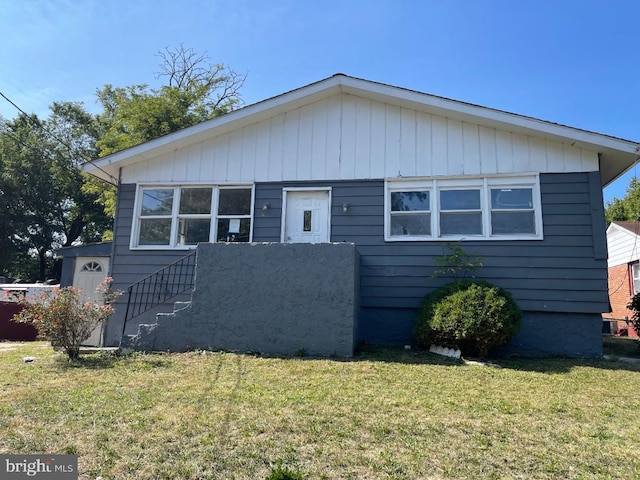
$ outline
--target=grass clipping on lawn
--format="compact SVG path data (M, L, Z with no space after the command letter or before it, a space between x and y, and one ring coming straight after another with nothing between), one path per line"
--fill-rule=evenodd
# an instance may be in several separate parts
M314 479L520 478L525 479L640 478L640 421L640 367L619 362L558 359L500 361L500 368L472 365L426 354L383 349L365 353L350 361L296 358L268 358L227 353L153 354L118 357L102 354L86 355L79 363L71 364L38 342L0 353L0 454L50 453L79 455L80 478L262 479L278 464ZM21 362L26 355L37 357L34 363Z

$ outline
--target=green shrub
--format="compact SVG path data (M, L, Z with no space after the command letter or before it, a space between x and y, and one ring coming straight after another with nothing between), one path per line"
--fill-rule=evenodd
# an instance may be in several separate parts
M419 346L428 348L432 343L437 343L443 346L454 347L457 345L449 345L443 342L447 340L443 338L431 327L431 320L435 307L441 300L454 293L467 288L474 283L473 280L458 280L446 284L426 295L423 300L421 309L415 327L415 335L418 342ZM480 281L475 281L477 283L483 283Z
M101 295L104 302L93 302L89 301L82 303L80 299L80 290L73 287L57 288L53 290L51 294L45 293L36 301L23 300L24 310L14 317L14 321L32 324L38 331L40 337L50 340L53 347L63 349L71 361L79 358L80 345L89 338L94 329L102 322L106 322L114 310L111 304L122 292L111 290L112 278L108 277L96 289Z
M415 334L420 346L425 347L435 344L451 348L459 348L465 355L486 357L493 350L508 343L518 331L521 312L508 292L487 282L476 280L462 280L449 283L426 296L416 325Z

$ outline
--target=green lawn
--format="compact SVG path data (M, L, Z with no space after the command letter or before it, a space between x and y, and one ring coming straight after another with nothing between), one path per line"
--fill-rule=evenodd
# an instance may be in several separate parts
M98 354L89 355L73 366L39 342L8 351L0 349L0 453L78 453L81 478L126 479L184 478L263 479L278 464L311 479L455 478L459 479L512 478L533 479L640 479L640 367L620 362L556 359L499 361L499 367L471 365L426 354L392 350L367 351L351 361L296 358L265 358L225 353L135 355L121 358ZM22 363L25 355L36 356L35 363Z

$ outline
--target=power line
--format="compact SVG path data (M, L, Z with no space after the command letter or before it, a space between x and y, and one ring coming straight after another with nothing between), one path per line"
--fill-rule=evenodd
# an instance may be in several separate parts
M12 101L0 91L0 96L1 96L8 102L18 110L22 113L27 116L29 116L28 114Z
M634 241L632 249L631 249L629 261L627 263L627 267L631 264L636 253L636 248L638 240L638 236L640 235L640 224L638 220L636 220L633 227ZM607 292L610 298L613 294L617 293L624 284L625 283L629 283L629 278L623 278L616 288L612 291ZM637 157L634 166L634 178L638 178L637 173L638 158ZM627 275L631 273L631 269L627 268ZM633 278L631 278L630 281L633 286Z
M10 138L15 142L34 152L38 155L49 159L50 160L54 161L54 160L49 153L31 144L26 143L16 136L15 133L8 130L6 126L1 123L0 122L0 126L2 126L2 130L0 130L0 134L3 134ZM88 173L91 176L100 180L104 181L105 180L92 174ZM106 182L111 183L112 182Z
M4 94L0 90L0 96L4 99L25 116L30 123L41 130L46 134L57 141L61 144L66 147L71 155L76 155L86 163L92 164L96 168L101 171L113 181L107 181L107 182L117 187L117 179L105 170L94 163L97 159L90 159L79 153L76 148L75 151L70 144L53 133L42 124L36 124L32 117ZM20 143L26 146L21 140ZM93 177L98 178L94 174ZM17 140L14 136L14 140Z

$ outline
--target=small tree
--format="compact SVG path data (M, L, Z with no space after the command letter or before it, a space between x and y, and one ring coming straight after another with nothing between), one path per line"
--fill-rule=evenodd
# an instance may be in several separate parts
M446 255L442 255L435 258L433 265L437 267L432 277L436 278L440 276L449 276L456 280L465 278L468 274L472 274L476 270L483 266L483 258L478 256L468 254L460 244L447 244L450 254Z
M93 331L101 322L105 322L113 312L112 304L121 292L115 292L111 290L112 278L108 277L100 285L97 290L102 296L104 302L80 302L80 295L81 291L73 287L67 287L60 289L55 289L49 294L44 292L38 302L28 302L25 298L23 302L25 309L14 317L14 321L31 324L35 326L40 337L50 340L53 347L63 349L71 361L78 359L81 343L88 339Z
M631 300L626 307L634 312L630 320L631 324L636 331L636 332L640 332L640 293L633 295Z

